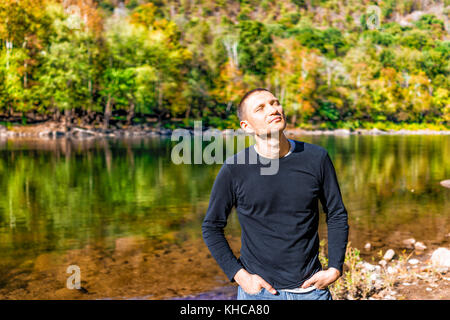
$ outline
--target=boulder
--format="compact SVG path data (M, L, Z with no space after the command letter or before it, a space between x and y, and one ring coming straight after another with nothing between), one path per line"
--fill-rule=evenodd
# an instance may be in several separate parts
M436 266L441 267L450 267L450 250L446 248L442 247L440 247L433 252L431 258L431 263Z
M450 179L446 180L444 180L440 182L441 186L448 188L450 188Z

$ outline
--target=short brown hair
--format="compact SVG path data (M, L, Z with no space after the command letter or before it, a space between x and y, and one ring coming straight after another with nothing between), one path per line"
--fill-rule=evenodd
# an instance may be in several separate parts
M266 91L272 94L273 94L271 91L265 88L256 88L249 91L244 95L239 104L237 109L237 113L239 120L242 120L243 112L243 108L245 101L249 96L255 92Z

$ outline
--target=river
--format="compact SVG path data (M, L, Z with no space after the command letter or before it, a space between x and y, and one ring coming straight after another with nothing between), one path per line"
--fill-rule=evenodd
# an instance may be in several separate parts
M221 164L175 164L171 159L171 150L176 143L167 138L149 138L72 140L68 139L33 140L25 139L0 140L0 269L0 299L69 299L140 298L159 299L196 294L230 284L210 255L201 238L201 223L208 205L210 190ZM306 135L292 138L326 147L333 161L349 217L351 246L361 248L361 255L367 259L376 258L379 251L391 248L402 251L402 239L414 238L431 248L449 244L450 191L439 184L441 180L450 179L450 135L310 136ZM229 219L226 234L235 253L239 253L240 226L234 210ZM67 272L70 265L80 269L81 290L67 289L67 279L73 274ZM319 236L326 241L326 217L321 213ZM371 242L372 251L362 250L366 242Z

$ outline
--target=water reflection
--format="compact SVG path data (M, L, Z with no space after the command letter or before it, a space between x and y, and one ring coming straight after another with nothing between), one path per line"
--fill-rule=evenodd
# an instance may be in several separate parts
M83 298L147 296L154 298L185 294L211 288L225 280L224 276L211 258L201 239L200 225L208 204L210 190L220 165L175 165L170 160L171 148L177 143L161 138L112 139L75 141L63 139L39 140L0 140L0 281L0 298ZM450 204L450 190L439 185L439 181L450 178L450 138L446 136L303 136L296 139L321 145L328 150L336 168L345 204L349 212L350 240L355 247L362 248L365 242L370 241L375 250L365 254L372 255L378 250L389 247L400 248L402 239L413 237L432 247L448 241ZM80 264L83 280L88 293L73 292L64 287L68 276L65 271L69 264ZM233 243L233 249L238 253L240 229L236 214L232 213L226 232ZM320 238L326 238L326 224L321 214Z

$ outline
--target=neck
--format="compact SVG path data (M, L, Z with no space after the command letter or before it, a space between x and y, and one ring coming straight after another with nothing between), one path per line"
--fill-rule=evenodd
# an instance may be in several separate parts
M256 143L255 148L256 152L266 158L272 159L281 158L285 156L289 152L290 148L290 144L288 140L284 134L284 132L275 132L275 133L264 135L255 135L255 139Z

